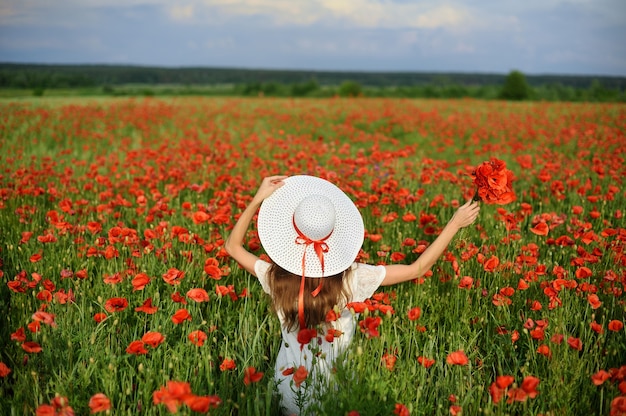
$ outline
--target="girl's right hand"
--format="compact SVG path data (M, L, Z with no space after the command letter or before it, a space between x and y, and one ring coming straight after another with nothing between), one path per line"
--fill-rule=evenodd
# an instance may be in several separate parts
M480 210L480 205L478 201L468 200L465 204L458 208L458 209L453 216L450 222L459 228L463 228L468 226L472 224L477 218Z
M288 176L281 175L265 177L258 189L256 194L254 198L257 202L261 202L271 195L274 191L284 185L284 180Z

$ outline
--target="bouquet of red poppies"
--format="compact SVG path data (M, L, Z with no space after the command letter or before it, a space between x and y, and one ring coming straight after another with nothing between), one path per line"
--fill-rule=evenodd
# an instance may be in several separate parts
M476 201L482 201L488 204L497 204L502 205L507 204L516 200L516 196L512 188L512 182L514 178L513 172L506 168L506 163L493 157L491 160L484 162L475 169L472 173L473 182L476 187L476 192L473 199Z

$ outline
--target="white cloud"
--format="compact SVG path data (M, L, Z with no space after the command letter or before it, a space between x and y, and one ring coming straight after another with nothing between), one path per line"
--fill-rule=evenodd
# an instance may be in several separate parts
M188 4L186 5L176 5L169 7L168 12L170 18L176 21L183 21L192 19L195 15L195 8L193 4Z
M344 24L351 27L392 29L407 28L454 28L470 24L472 19L467 9L461 6L433 1L414 3L397 3L390 1L365 0L208 0L195 3L199 8L203 7L206 17L218 15L222 18L254 17L277 26L297 26L317 24L324 25Z

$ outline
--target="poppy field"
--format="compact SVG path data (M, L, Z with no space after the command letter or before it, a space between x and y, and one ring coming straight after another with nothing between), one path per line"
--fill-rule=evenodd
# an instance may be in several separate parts
M367 235L358 260L372 265L413 262L443 228L458 206L475 194L471 173L481 163L498 158L511 172L515 198L502 204L483 204L477 223L460 231L429 274L412 282L381 288L367 302L351 305L359 324L355 339L331 380L332 394L319 398L318 414L341 415L626 415L626 188L626 106L619 104L523 103L465 100L205 98L77 99L0 102L0 413L10 415L143 414L277 415L280 409L273 379L274 359L281 341L279 322L259 284L225 253L224 239L266 175L310 174L328 179L346 192L361 210ZM248 230L247 247L259 255L264 255L253 226ZM303 389L307 387L307 374L293 368L294 381Z

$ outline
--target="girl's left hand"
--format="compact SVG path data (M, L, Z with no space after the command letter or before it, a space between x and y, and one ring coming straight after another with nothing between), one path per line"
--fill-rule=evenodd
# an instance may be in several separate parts
M257 202L261 202L268 197L277 189L284 185L284 180L288 176L281 175L265 177L258 189L256 194L254 198Z

